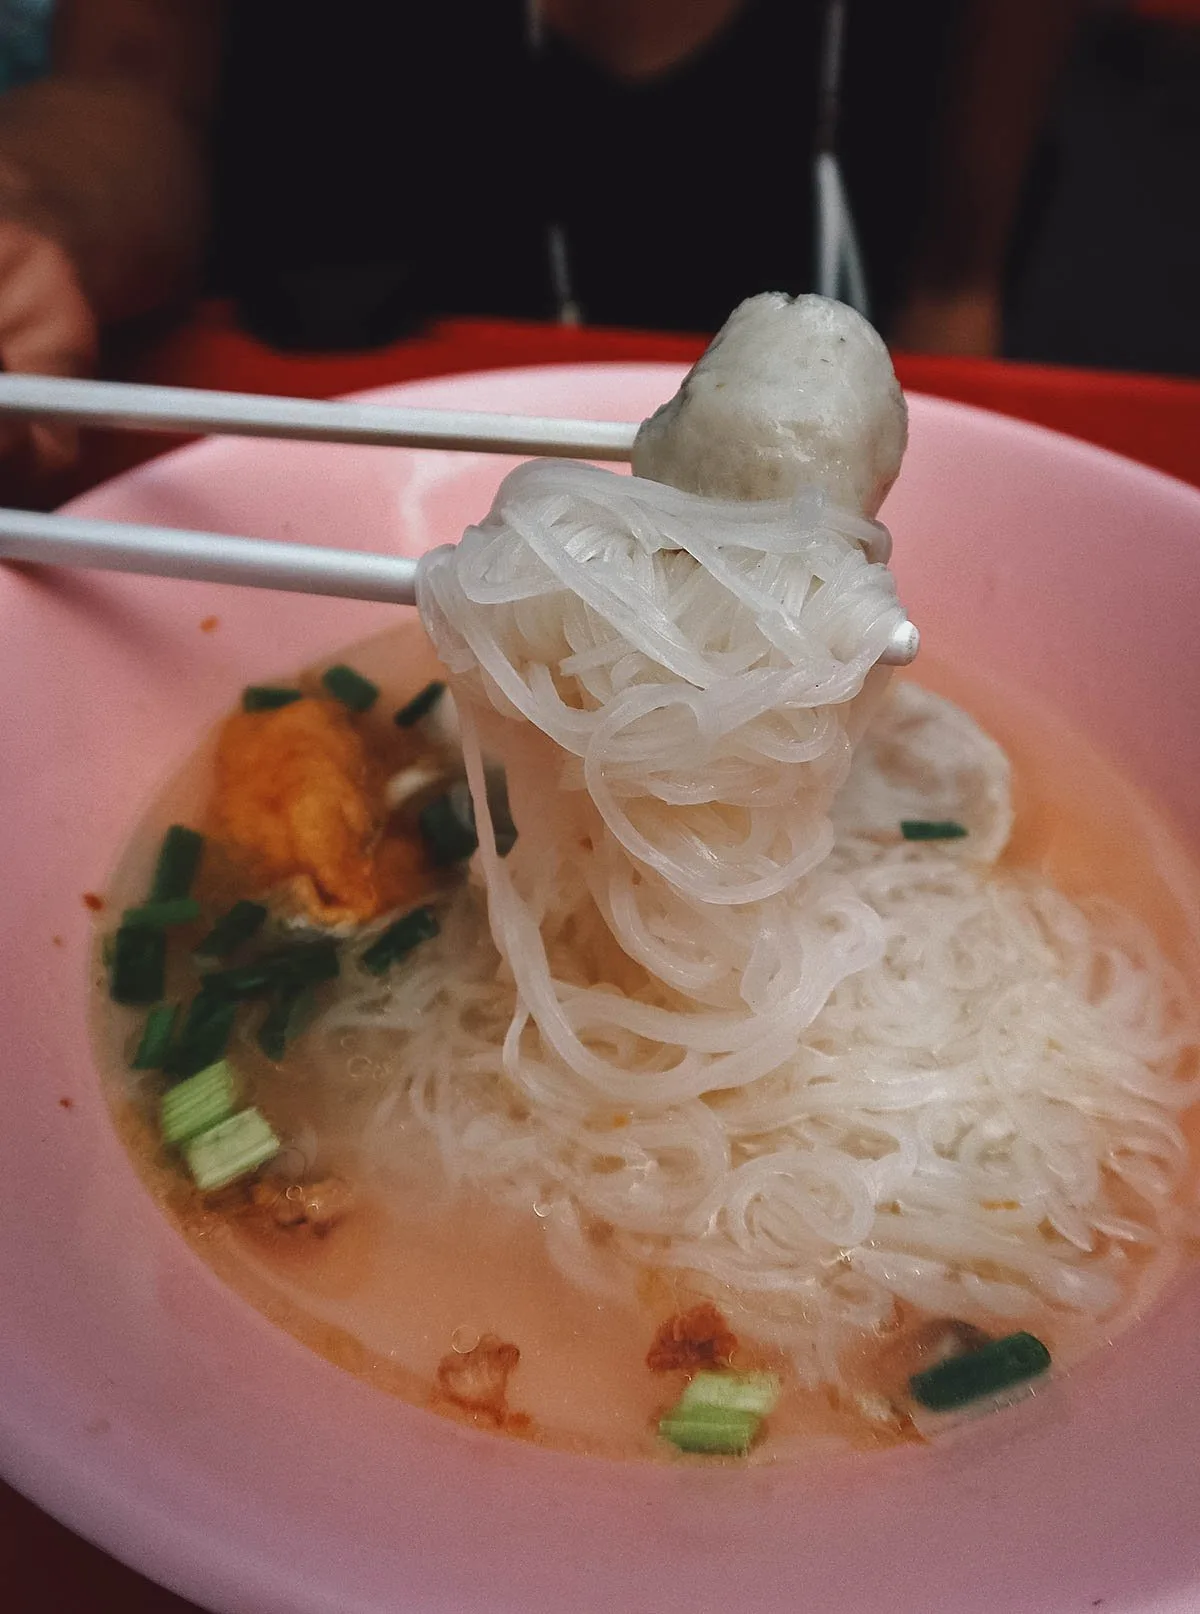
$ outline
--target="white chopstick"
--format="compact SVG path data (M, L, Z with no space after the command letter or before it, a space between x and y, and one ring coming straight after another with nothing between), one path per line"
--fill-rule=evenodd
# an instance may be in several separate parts
M0 560L98 569L409 605L415 604L416 562L410 558L159 527L0 509ZM899 623L879 661L887 665L906 666L916 658L920 633L910 621Z
M630 460L637 424L323 401L19 374L0 374L0 416L74 421L81 424L156 432L231 435L390 446L450 449L529 456L559 456L611 461Z
M208 533L0 508L0 560L96 569L410 605L415 604L416 562L411 558Z

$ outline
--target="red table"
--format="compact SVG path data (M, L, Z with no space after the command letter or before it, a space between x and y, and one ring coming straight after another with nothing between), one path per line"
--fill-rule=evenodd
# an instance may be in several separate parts
M691 362L703 349L704 337L572 328L518 322L458 319L441 322L422 335L370 353L308 356L274 352L236 329L225 304L204 304L192 319L126 368L128 378L178 385L322 398L410 379L480 369L564 362L643 361ZM1071 433L1200 485L1200 381L1091 371L990 360L899 355L896 367L906 388L996 410ZM169 448L167 438L108 434L90 436L79 471L57 491L64 497Z
M557 362L652 361L690 362L703 349L703 338L470 320L446 321L426 334L367 355L307 356L277 354L235 330L226 307L212 303L136 363L133 378L181 385L321 397L408 379L470 370ZM1082 371L981 360L901 356L896 365L905 387L997 410L1083 437L1200 485L1200 382ZM37 1614L60 1609L76 1614L199 1614L193 1606L155 1586L90 1546L0 1483L0 1608L7 1614ZM67 491L76 491L163 450L166 439L109 435L90 439Z

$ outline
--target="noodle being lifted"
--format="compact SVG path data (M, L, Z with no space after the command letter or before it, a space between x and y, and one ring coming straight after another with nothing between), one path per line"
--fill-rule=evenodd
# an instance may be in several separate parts
M468 878L432 899L439 919L405 940L403 968L344 967L306 1041L330 1115L349 1049L375 1072L369 1101L347 1098L339 1133L359 1189L385 1197L404 1174L416 1131L432 1140L445 1180L536 1217L551 1259L575 1286L647 1314L639 1352L679 1400L662 1421L665 1438L688 1451L745 1452L779 1395L823 1393L883 1439L912 1434L917 1419L1030 1377L1113 1321L1162 1281L1181 1224L1186 1148L1177 1116L1195 1095L1184 1075L1197 1049L1177 978L1149 936L1120 914L1086 914L1037 875L996 869L1014 820L1007 757L961 710L909 683L889 692L879 657L904 618L886 563L891 541L873 517L901 465L906 411L882 342L855 313L819 298L766 295L741 306L674 398L640 430L632 479L576 463L532 462L507 477L486 520L421 563L420 613L452 683L480 850ZM486 1336L437 1374L453 1403L495 1426L514 1427L505 1397L520 1385L519 1347ZM493 838L499 764L518 837Z
M721 502L587 468L537 463L510 475L487 522L422 566L421 613L453 678L478 797L480 746L504 760L515 821L540 826L503 864L481 839L493 935L517 986L517 1000L497 1063L499 1112L510 1088L534 1111L534 1132L568 1133L574 1154L610 1158L613 1140L586 1127L598 1105L629 1113L615 1153L627 1162L620 1172L575 1171L558 1213L576 1231L580 1213L604 1215L631 1234L677 1235L730 1164L724 1126L706 1095L735 1093L781 1067L837 982L877 957L883 943L876 917L841 886L813 875L831 851L830 802L849 769L851 736L872 697L871 669L901 616L890 575L863 552L878 534L858 513L837 510L816 485L781 503ZM758 316L805 326L806 305L759 299ZM866 333L890 375L881 343L846 310L841 313Z
M789 494L789 503L726 503L577 466L527 465L508 479L487 522L423 565L422 613L454 682L478 801L482 749L504 759L516 824L537 826L504 863L481 845L492 933L516 988L493 1022L495 1064L485 1077L446 1080L425 1099L453 1168L550 1206L564 1260L585 1268L588 1230L601 1221L631 1264L678 1266L733 1287L757 1330L786 1345L812 1374L832 1374L852 1333L887 1320L897 1299L990 1325L1055 1302L1101 1314L1118 1301L1125 1241L1152 1241L1184 1149L1171 1120L1169 1005L1152 970L1136 992L1119 978L1096 993L1087 922L1051 892L1001 887L947 851L848 838L833 855L832 803L849 770L850 746L880 693L873 667L899 613L889 573L865 558L873 538L866 522L899 468L905 412L881 342L855 314L819 299L762 296L741 307L672 402L641 430L634 471L678 479L711 494ZM1121 1186L1147 1194L1154 1205L1133 1219Z
M482 842L492 936L515 983L515 1000L487 1080L449 1081L429 1101L451 1165L553 1208L564 1261L586 1262L586 1230L601 1219L634 1264L680 1264L762 1302L753 1323L829 1375L853 1330L885 1321L896 1299L993 1323L1055 1300L1101 1313L1117 1299L1123 1239L1156 1238L1155 1216L1136 1226L1099 1170L1121 1142L1124 1181L1168 1183L1183 1154L1151 1065L1169 1054L1151 977L1140 992L1088 1002L1090 949L1083 921L1050 893L1001 889L946 852L846 843L832 858L830 807L850 765L850 745L880 692L871 670L899 614L890 574L869 562L866 520L897 472L904 432L903 406L879 338L849 311L821 300L760 297L742 307L670 404L642 429L634 471L675 478L714 494L788 492L788 504L729 504L577 466L528 465L509 478L487 521L423 567L422 614L454 679L478 801L481 748L504 759L516 824L539 826L504 863ZM804 356L794 392L784 384L797 346ZM803 388L821 362L832 372L828 386ZM595 1125L605 1107L623 1119L617 1132ZM1057 1245L1037 1233L1046 1218L1062 1233ZM831 493L862 501L853 513L832 503Z

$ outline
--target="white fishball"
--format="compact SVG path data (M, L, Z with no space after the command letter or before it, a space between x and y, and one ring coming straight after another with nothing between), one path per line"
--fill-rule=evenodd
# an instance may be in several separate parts
M703 495L744 500L782 499L812 486L821 489L838 505L873 517L899 471L908 435L906 406L885 345L873 327L849 306L820 296L763 293L740 304L683 382L678 393L640 426L633 453L633 474Z

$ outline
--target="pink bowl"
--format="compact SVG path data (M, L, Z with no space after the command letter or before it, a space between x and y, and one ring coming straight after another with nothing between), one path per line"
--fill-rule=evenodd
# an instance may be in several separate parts
M1148 1321L1042 1396L939 1447L790 1468L704 1471L581 1460L465 1431L371 1390L302 1348L225 1289L154 1209L107 1124L83 1017L88 921L80 893L103 886L132 821L242 684L280 673L385 626L390 608L150 580L0 569L6 924L0 947L6 1008L5 1113L0 1129L0 1468L36 1501L126 1561L214 1609L260 1614L393 1614L396 1610L721 1611L923 1614L1195 1614L1200 1595L1200 1287L1185 1283ZM914 398L910 457L889 509L902 591L932 650L1043 697L1135 772L1200 847L1200 660L1194 645L1200 586L1200 493L1061 436L959 406ZM88 514L353 546L421 550L480 514L507 465L497 460L304 445L215 442L162 459L78 502ZM648 414L678 383L675 366L530 369L411 385L375 395L413 403L627 418Z

